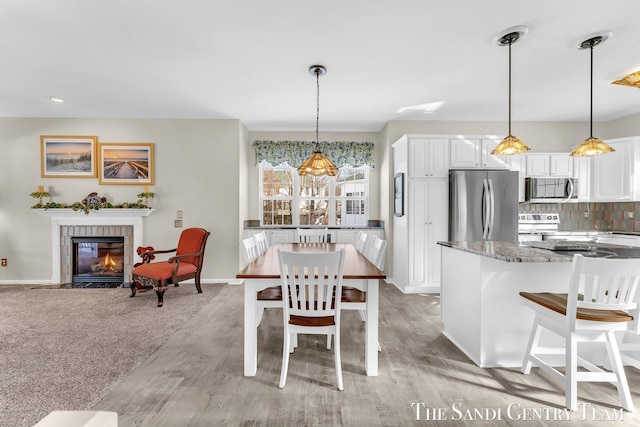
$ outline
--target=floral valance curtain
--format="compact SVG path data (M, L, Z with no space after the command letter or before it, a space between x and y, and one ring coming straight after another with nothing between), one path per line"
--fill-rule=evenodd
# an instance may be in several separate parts
M315 143L306 141L254 141L253 146L255 150L256 164L260 163L264 160L274 166L286 163L290 166L296 167L302 164L313 152L315 148ZM375 164L374 159L374 143L368 142L330 142L322 141L319 145L322 152L335 163L338 168L348 165L354 167L358 167L364 165L374 168Z

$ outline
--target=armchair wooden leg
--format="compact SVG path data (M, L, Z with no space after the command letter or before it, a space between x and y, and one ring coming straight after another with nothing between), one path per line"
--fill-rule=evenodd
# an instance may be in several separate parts
M137 288L136 286L136 282L134 281L133 281L130 283L131 293L130 297L135 297Z
M166 286L162 286L164 287L159 287L155 289L158 299L158 307L162 307L163 305L163 295L167 288Z
M196 288L198 293L202 293L202 290L200 282L200 272L198 269L198 271L195 278L195 282Z

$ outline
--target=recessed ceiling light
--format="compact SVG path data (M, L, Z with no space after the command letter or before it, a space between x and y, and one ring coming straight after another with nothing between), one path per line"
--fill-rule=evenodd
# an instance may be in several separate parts
M60 103L64 103L65 101L64 99L57 97L53 96L49 96L48 98L51 102Z
M437 102L427 103L418 105L403 107L397 110L397 113L416 112L420 112L424 114L429 114L433 113L443 106L444 101L439 101Z

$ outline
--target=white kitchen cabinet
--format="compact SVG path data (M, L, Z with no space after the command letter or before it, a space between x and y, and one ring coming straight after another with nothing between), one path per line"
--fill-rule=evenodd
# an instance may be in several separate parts
M573 177L573 168L574 166L573 157L571 157L569 153L553 153L549 155L550 170L548 174L552 177Z
M591 201L640 201L640 168L636 170L635 165L640 162L640 137L631 137L605 141L616 151L593 157L591 189Z
M404 202L404 215L393 217L393 239L390 243L392 259L391 276L387 280L395 285L404 293L440 293L440 248L435 242L448 239L448 168L441 178L408 173L405 181ZM412 166L415 162L415 150L411 149L411 139L406 136L401 138L392 145L393 153L393 174L412 170ZM425 140L450 140L451 136L439 137L421 136Z
M499 144L500 140L473 138L452 138L449 143L450 151L450 165L452 169L460 168L461 169L473 169L477 168L490 169L510 169L509 161L507 156L494 156L489 153Z
M526 176L531 177L549 177L549 168L550 166L548 154L532 153L530 154L526 154Z
M592 157L574 157L574 177L577 178L578 194L578 201L589 201L591 198L591 181Z
M409 244L410 252L408 269L409 273L408 284L408 289L418 289L423 288L440 289L440 256L441 250L437 245L437 241L447 240L448 180L437 179L410 181L408 194L409 230Z
M531 177L573 177L573 158L567 153L528 153L526 156L526 176Z
M522 155L512 155L510 161L510 170L518 172L518 202L525 202L525 185L526 169L525 171L526 163L526 156Z
M405 136L408 143L409 155L409 177L439 177L443 178L448 176L449 164L449 156L448 139L442 138L429 138L409 136Z

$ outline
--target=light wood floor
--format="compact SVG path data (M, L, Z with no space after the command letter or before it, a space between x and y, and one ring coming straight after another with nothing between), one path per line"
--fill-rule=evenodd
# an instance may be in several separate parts
M579 402L589 409L583 421L583 412L571 413L570 422L553 420L553 411L561 413L564 401L562 387L535 368L531 375L523 375L516 369L480 369L441 334L439 299L433 296L404 295L391 285L381 283L380 300L380 338L379 377L367 377L364 372L364 326L356 311L343 314L342 339L343 392L336 390L333 352L325 350L326 338L319 336L300 336L298 348L291 357L287 386L282 390L278 388L282 353L282 317L280 309L268 309L258 332L258 371L255 377L243 377L243 315L242 286L225 286L218 296L127 378L100 401L93 409L118 411L120 427L137 426L422 426L500 425L519 426L578 425L583 426L640 425L640 372L632 368L626 370L637 410L633 413L623 412L624 422L604 421L606 417L620 416L615 388L608 384L579 384ZM417 421L413 402L424 404L425 408L442 408L447 419L439 421L427 420L424 410ZM474 420L458 420L468 409ZM481 417L490 418L500 412L501 420L481 421ZM535 419L523 421L524 415Z

